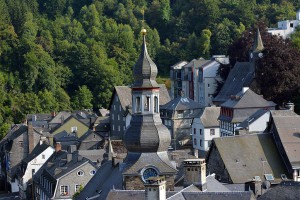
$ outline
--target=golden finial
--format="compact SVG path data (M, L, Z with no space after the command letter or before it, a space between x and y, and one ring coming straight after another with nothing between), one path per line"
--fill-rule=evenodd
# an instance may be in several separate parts
M145 22L144 17L144 12L145 14L144 6L141 10L142 16L143 16L142 23L142 30L141 31L142 35L146 35L146 31L147 32L145 28L144 27L144 20Z

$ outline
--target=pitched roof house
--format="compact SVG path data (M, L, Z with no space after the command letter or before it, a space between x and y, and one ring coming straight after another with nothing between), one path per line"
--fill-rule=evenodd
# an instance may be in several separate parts
M39 145L38 143L36 146L30 154L24 159L22 161L19 165L19 169L17 171L18 180L19 184L19 193L21 198L24 199L31 199L32 197L30 196L32 189L32 177L48 159L52 154L54 152L54 148L46 144L41 141Z
M34 198L39 199L72 199L72 196L78 191L81 186L83 187L86 185L96 172L97 168L91 161L79 155L77 151L72 151L75 149L71 147L69 152L63 151L62 152L61 147L59 144L55 147L55 151L52 155L47 161L33 177L34 185L35 185L34 192Z
M173 149L190 148L191 144L190 138L191 130L191 125L193 118L200 115L203 111L204 107L200 104L187 97L179 96L166 104L160 107L160 115L163 123L169 130L171 134L171 141L172 139L171 145Z
M288 170L290 176L293 176L294 181L300 181L300 153L299 155L300 147L300 116L294 112L290 110L278 110L274 111L271 111L271 115L270 126L268 131L271 132L276 142L277 147L284 162Z
M289 178L287 169L282 160L279 152L271 134L264 133L262 134L252 134L230 137L223 137L214 139L207 156L207 164L209 173L215 173L217 180L227 183L244 183L257 180L262 182L266 180L274 183L278 183L282 181L282 175L284 174Z
M203 112L200 116L193 119L191 132L194 151L196 156L205 157L206 151L208 151L212 140L213 138L220 137L220 131L218 118L220 114L220 107L205 107L204 111Z
M226 136L235 135L235 131L240 123L247 119L256 112L261 109L268 110L274 110L276 104L270 101L265 100L263 97L255 93L251 89L243 88L243 90L236 94L231 96L228 100L221 105L221 110L219 118L220 122L220 128L221 136Z

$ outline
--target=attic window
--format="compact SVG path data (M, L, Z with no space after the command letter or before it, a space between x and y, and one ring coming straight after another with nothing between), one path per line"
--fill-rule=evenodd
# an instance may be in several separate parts
M75 127L71 127L71 131L72 133L76 133L77 131L77 126L73 126Z
M63 185L61 185L60 188L60 195L63 196L68 196L69 194L69 186Z
M93 175L97 172L95 170L91 170L90 173L90 175Z
M23 147L23 141L19 141L18 143L19 147Z
M81 170L80 169L77 173L78 176L83 176L84 174L85 173Z
M274 179L273 175L271 174L264 174L266 180L271 181L275 180Z

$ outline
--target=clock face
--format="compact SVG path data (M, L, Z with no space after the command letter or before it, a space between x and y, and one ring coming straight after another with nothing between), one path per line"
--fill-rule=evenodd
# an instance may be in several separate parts
M146 181L148 178L153 177L159 176L158 175L158 171L156 169L152 168L145 168L147 169L143 170L142 175L143 181Z

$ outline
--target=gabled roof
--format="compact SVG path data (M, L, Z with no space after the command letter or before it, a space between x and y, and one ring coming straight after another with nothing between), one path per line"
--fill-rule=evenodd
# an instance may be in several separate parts
M269 110L264 109L260 109L257 111L246 119L246 120L239 124L238 127L242 128L243 129L247 128L250 125L265 114L271 111Z
M284 181L286 182L283 182L279 185L275 187L270 188L268 191L258 198L258 200L272 200L276 199L281 200L279 199L291 200L295 200L299 199L300 193L300 182L288 181Z
M48 148L49 148L49 147L53 149L54 148L49 145L44 143L40 144L37 144L35 148L32 151L27 157L23 159L23 162L28 163L39 155L43 152Z
M79 155L77 150L76 151L72 153L72 157L70 162L67 162L67 156L68 152L64 151L57 151L59 152L54 152L46 162L34 176L34 181L39 183L41 174L45 173L49 174L52 178L52 179L56 179L56 180L69 173L86 163L89 163L96 168L97 168L91 161L86 158Z
M114 188L117 189L122 189L122 184L123 178L118 165L117 166L113 166L111 161L107 161L98 169L96 173L80 193L77 199L85 199L88 197L92 197L97 196L96 200L97 199L106 199L107 196L110 190Z
M205 107L205 108L202 115L201 115L200 119L204 127L214 127L219 126L219 123L218 118L220 114L220 107Z
M54 136L55 141L61 141L59 142L68 141L77 141L79 140L77 136L76 137L75 133L69 133L64 130L63 131L56 134Z
M166 104L160 107L161 109L170 110L187 110L202 109L203 107L202 105L187 97L178 96L178 97L172 100Z
M64 122L64 123L59 125L55 127L53 127L55 128L51 130L51 134L52 133L54 132L65 124L69 122L67 121L70 121L72 118L76 120L85 126L88 127L86 124L74 116L72 115L70 115Z
M50 124L61 124L65 120L71 116L71 112L66 111L62 111L58 113L49 123Z
M110 110L112 108L110 108L113 101L114 96L117 94L119 98L119 100L123 110L126 110L128 106L131 106L132 102L132 97L131 88L128 86L115 86L115 87L111 100L109 107ZM171 100L167 89L165 85L166 84L159 84L160 89L159 94L159 103L160 105L164 105L165 104Z
M50 121L52 119L52 115L50 114L44 114L39 113L35 114L27 114L26 118L28 122L29 121L32 121L33 117L36 117L35 121Z
M230 72L223 86L218 94L213 100L215 102L225 102L232 95L234 95L241 91L243 87L249 87L253 80L254 76L254 67L248 62L236 62L236 63L234 67Z
M247 134L247 135L228 137L215 138L213 143L216 147L220 155L229 174L229 176L233 183L243 183L251 181L255 176L260 176L261 180L264 181L264 174L272 174L274 177L276 182L281 182L281 174L285 174L288 175L287 170L282 160L275 143L271 134ZM208 155L208 160L210 155L211 151Z
M200 68L206 65L211 62L215 62L214 61L208 60L202 59L204 58L200 58L198 59L194 59L184 66L185 67L192 67L194 66L196 68Z
M300 167L300 152L299 154L300 148L300 116L290 110L277 110L275 111L271 111L271 116L278 134L286 154L292 166L296 166Z
M265 100L263 97L257 94L250 89L247 89L247 90L244 94L243 91L241 91L237 94L230 98L224 103L220 106L222 107L233 108L262 108L275 107L276 104L273 102Z

